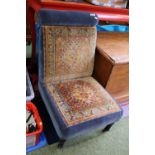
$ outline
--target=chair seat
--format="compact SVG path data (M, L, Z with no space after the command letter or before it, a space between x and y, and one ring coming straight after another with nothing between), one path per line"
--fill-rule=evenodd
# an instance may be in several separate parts
M120 108L117 104L113 99L96 80L92 77L85 77L83 78L73 79L56 82L49 81L45 83L40 83L39 85L42 95L47 102L45 102L48 110L51 117L58 132L59 137L63 139L67 139L75 136L92 129L101 128L120 119L122 112Z

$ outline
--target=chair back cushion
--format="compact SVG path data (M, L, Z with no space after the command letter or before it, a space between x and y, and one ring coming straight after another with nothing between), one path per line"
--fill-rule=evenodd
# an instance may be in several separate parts
M38 35L39 47L39 81L58 81L68 79L84 77L92 75L94 63L94 59L96 43L96 35L97 37L96 25L98 22L98 18L96 14L86 12L70 11L61 11L46 9L41 9L38 14L37 22L40 28Z
M62 80L66 79L83 77L92 75L94 63L94 59L96 43L96 28L94 27L83 27L63 26L44 26L43 28L42 26L43 35L43 39L44 61L44 76L45 80L54 80L52 81Z

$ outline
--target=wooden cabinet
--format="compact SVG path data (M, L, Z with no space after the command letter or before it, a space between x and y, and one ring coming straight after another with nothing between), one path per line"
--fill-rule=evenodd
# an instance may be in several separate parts
M129 37L128 33L112 32L98 32L97 39L97 43L95 59L95 63L93 77L94 75L95 79L99 81L106 89L119 103L128 100L129 92L129 66L128 47Z

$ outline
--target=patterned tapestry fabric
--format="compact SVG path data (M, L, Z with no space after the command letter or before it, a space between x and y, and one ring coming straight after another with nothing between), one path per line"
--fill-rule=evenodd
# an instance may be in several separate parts
M102 87L94 78L90 77L84 77L86 78L81 78L69 80L65 80L60 82L56 82L50 81L46 83L47 90L48 90L53 97L55 101L55 103L65 122L67 126L72 126L86 121L105 116L106 115L120 111L120 108L108 93Z
M66 79L82 77L89 76L92 74L94 63L94 59L96 43L96 27L81 27L59 26L45 26L42 28L43 32L43 36L44 58L44 77L45 81L57 81Z

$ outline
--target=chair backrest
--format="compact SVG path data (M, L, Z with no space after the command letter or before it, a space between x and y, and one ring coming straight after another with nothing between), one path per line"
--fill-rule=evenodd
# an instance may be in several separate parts
M65 11L45 10L41 10L38 15L38 22L41 26L40 30L41 38L40 42L41 44L40 53L39 66L42 78L46 81L50 80L54 81L58 81L67 79L74 78L84 77L92 75L94 63L94 59L96 43L96 37L97 33L96 30L96 26L98 19L96 15L94 14L80 12L70 11L71 12Z

